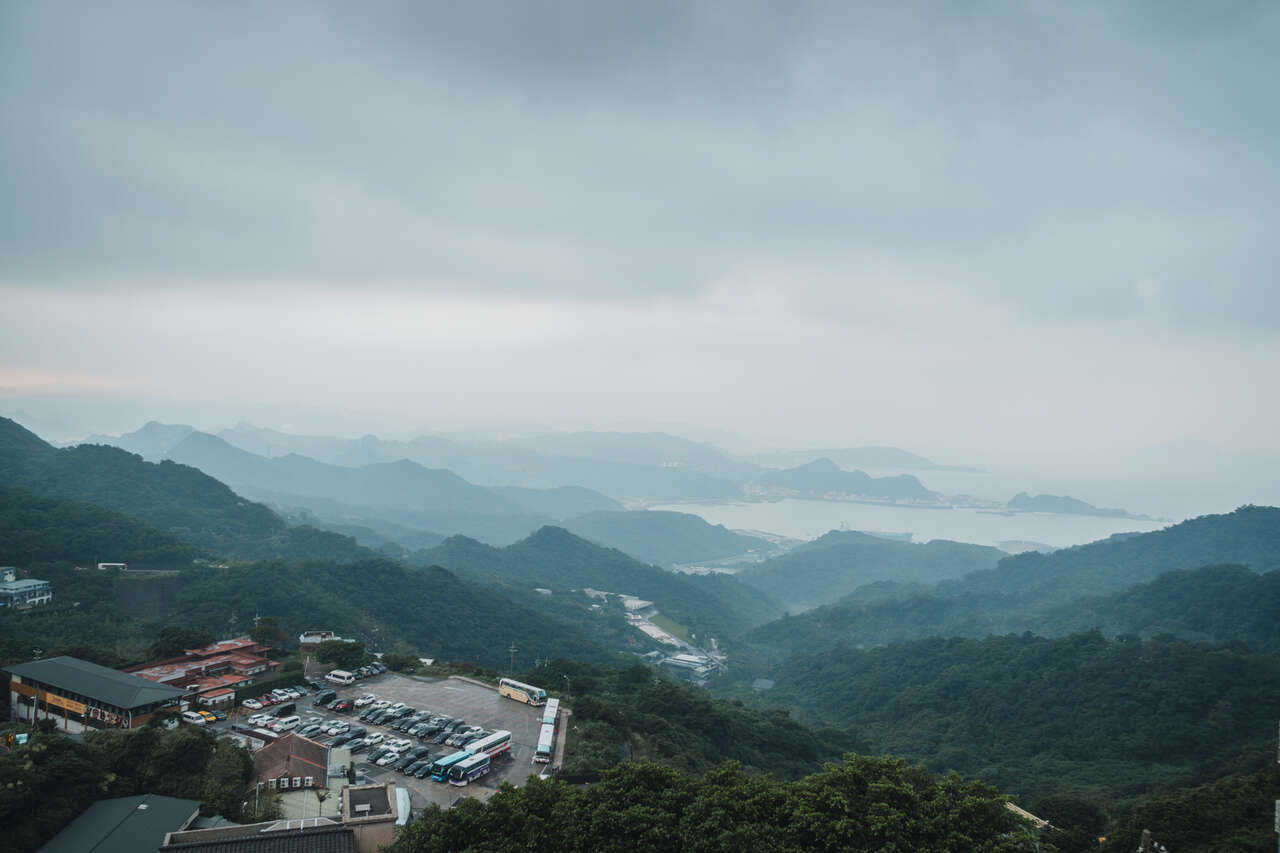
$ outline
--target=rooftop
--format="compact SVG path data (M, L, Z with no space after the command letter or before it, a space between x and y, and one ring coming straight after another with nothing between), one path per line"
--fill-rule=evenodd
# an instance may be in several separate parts
M159 684L140 677L67 656L59 656L54 658L7 666L6 670L16 676L89 697L103 703L126 709L130 709L178 698L184 694L183 690Z
M46 587L50 586L50 582L44 580L34 579L21 579L23 580L4 581L0 581L0 589L7 592Z
M177 831L188 825L198 814L199 802L150 794L97 801L40 849L40 853L82 853L87 850L96 853L134 853L140 849L157 849L163 843L166 833Z
M177 850L198 853L357 853L354 831L326 818L312 818L307 820L277 821L239 826L219 827L205 830L171 833L165 841L162 851Z
M186 654L199 657L204 657L248 650L248 652L260 647L258 643L248 636L243 636L232 639L219 641L198 648L183 650Z

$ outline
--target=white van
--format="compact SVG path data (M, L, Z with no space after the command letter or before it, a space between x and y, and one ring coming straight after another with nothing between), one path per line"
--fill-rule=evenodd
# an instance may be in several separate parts
M297 727L301 721L299 716L293 715L275 721L271 726L274 731L283 732L291 730Z
M183 722L196 725L206 725L207 721L198 711L189 710L182 712L181 718Z
M349 685L355 683L356 677L350 672L342 670L333 670L327 674L326 679L331 682L342 685Z

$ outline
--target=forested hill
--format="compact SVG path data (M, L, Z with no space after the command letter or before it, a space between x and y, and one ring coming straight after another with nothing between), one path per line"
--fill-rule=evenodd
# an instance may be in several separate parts
M930 639L864 651L841 649L797 655L776 675L776 686L759 700L770 704L785 703L805 709L813 718L843 727L869 742L872 749L926 762L932 770L954 769L1018 791L1027 801L1068 790L1113 801L1206 772L1207 761L1239 756L1246 747L1274 750L1275 708L1280 706L1280 656L1172 640L1105 639L1099 632L1052 639L1012 635L982 639Z
M64 561L90 566L98 562L125 562L139 566L177 566L189 564L201 552L193 546L134 517L86 503L39 497L23 489L0 486L0 565L28 566L32 563Z
M939 583L938 591L945 595L999 594L1043 601L1068 601L1082 596L1104 594L1152 579L1164 572L1212 564L1231 563L1246 565L1261 573L1280 568L1280 508L1244 505L1230 514L1201 516L1158 531L1142 534L1117 534L1107 539L1046 554L1031 551L1005 558L992 570L970 574L959 580Z
M39 496L80 501L135 516L195 546L221 556L248 559L271 557L301 558L315 556L338 560L364 558L370 554L349 538L308 528L291 528L269 508L244 499L222 483L196 469L169 461L154 464L118 448L99 445L84 445L58 450L12 420L0 418L0 483L22 487Z
M475 579L500 582L523 594L537 587L551 588L556 593L588 587L614 593L632 594L655 602L660 611L693 628L699 636L716 637L723 640L738 636L760 620L757 614L743 615L733 599L742 596L761 603L773 615L782 610L759 594L730 579L724 584L709 585L640 562L619 551L595 545L558 527L549 526L506 548L496 548L459 536L451 537L439 547L415 554L414 562L440 565Z
M794 611L832 602L851 593L859 586L886 580L911 583L931 583L947 578L955 578L977 570L992 568L1007 554L996 548L939 540L922 544L890 540L852 531L833 531L783 555L743 569L738 578L781 601Z
M728 530L721 525L712 525L696 515L676 512L650 510L642 511L594 512L569 519L561 524L564 528L581 537L621 551L646 562L665 566L734 557L771 547L766 540Z
M1004 799L988 788L952 777L938 778L894 759L851 756L797 783L752 776L731 765L696 779L654 763L626 764L608 773L600 784L586 787L535 778L521 788L505 786L487 800L467 799L447 812L432 807L399 834L389 853L442 853L520 849L558 851L691 851L702 853L850 851L929 851L933 853L1012 853L1037 849L1035 834L1004 806Z

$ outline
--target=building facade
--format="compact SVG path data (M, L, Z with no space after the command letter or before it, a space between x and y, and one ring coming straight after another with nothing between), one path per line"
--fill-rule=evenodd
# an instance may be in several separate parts
M20 580L9 580L0 582L0 606L22 609L47 604L51 602L53 594L50 582L36 579L24 579Z
M52 720L64 731L81 732L87 729L130 728L145 724L156 712L168 708L177 708L184 691L68 656L53 658L8 666L11 718L34 722L40 719Z

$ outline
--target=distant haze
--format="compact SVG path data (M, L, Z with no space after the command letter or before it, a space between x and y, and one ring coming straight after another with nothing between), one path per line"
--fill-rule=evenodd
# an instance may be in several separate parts
M149 418L213 429L245 419L302 433L401 436L471 427L664 429L744 451L889 444L950 464L1052 472L1042 490L1105 474L1113 486L1080 497L1142 511L1276 501L1280 303L1280 164L1277 160L1280 6L1163 4L537 3L222 4L215 3L0 4L0 409L54 440L135 429ZM1125 490L1165 496L1169 507L1128 501Z

